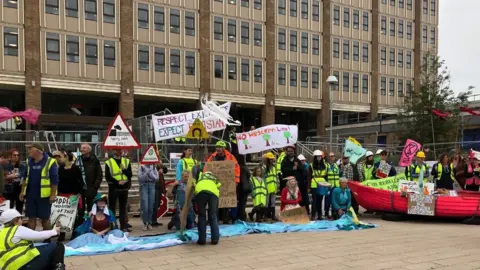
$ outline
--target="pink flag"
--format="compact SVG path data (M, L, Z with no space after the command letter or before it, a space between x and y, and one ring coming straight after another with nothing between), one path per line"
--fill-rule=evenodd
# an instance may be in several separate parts
M9 109L5 107L0 107L0 123L15 117L20 117L24 119L29 123L31 124L35 124L38 120L40 113L40 111L33 109L28 109L24 111L20 112L13 112Z
M409 166L411 163L417 152L421 150L421 144L413 140L409 139L407 139L406 143L402 152L401 158L400 159L399 166Z

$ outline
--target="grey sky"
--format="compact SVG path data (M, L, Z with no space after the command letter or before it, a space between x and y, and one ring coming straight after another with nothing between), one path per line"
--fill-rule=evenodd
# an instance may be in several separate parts
M439 29L439 56L445 61L451 73L452 78L451 87L455 92L461 92L466 90L469 85L477 87L472 91L476 94L480 94L480 55L479 51L480 39L480 0L440 0ZM480 99L480 96L476 98Z

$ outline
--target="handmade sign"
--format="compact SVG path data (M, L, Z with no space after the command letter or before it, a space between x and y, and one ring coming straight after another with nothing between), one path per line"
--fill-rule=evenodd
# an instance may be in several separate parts
M380 161L379 167L376 172L376 177L379 178L384 178L388 177L389 174L392 166L385 161Z
M207 132L211 132L223 130L228 126L223 121L211 115L205 113L204 110L192 111L184 113L157 116L153 115L152 118L152 123L156 142L182 136L186 136L191 126L197 118L201 119ZM231 102L226 103L221 105L218 107L222 109L227 113L229 113L231 106Z
M103 149L137 149L141 147L138 141L133 134L130 128L126 125L125 121L122 116L118 113L112 121L109 126L107 130L107 135L102 145Z
M411 181L403 180L398 182L398 191L403 192L420 194L429 195L433 194L434 190L434 184L432 183L426 183L425 181L424 186L422 190L419 189L419 185L417 182Z
M421 148L421 144L413 140L409 139L407 139L406 143L402 152L402 154L399 162L399 166L409 166L411 163L416 154Z
M197 118L192 125L189 130L186 136L187 139L208 139L209 137L209 135L202 122L199 118Z
M236 133L236 137L238 142L238 150L240 154L245 155L243 154L256 153L271 149L282 148L296 143L298 138L298 126L294 125L270 125L246 132L240 133Z
M305 208L306 207L296 207L298 208L293 208L280 212L279 218L283 223L290 224L309 224L310 222L307 212Z
M356 164L359 159L364 156L367 151L363 148L359 146L353 142L349 140L345 140L344 156L349 157L349 159L352 164Z
M479 151L475 151L471 149L470 152L470 156L475 158L479 160L480 160L480 153Z
M365 185L373 188L386 190L397 191L398 189L398 185L399 181L405 181L406 177L404 173L400 173L402 174L397 174L396 176L384 178L385 179L379 179L369 180L361 182L362 185Z
M169 158L170 156L170 169L176 168L176 167L178 163L181 159L182 153L170 153Z
M71 232L73 228L77 214L78 200L77 203L72 203L69 197L57 196L54 202L51 207L51 212L50 219L52 227L57 224L60 228L62 232Z
M185 201L180 214L180 236L181 234L182 236L186 226L188 212L190 208L192 205L192 200L194 196L194 184L195 180L193 177L191 171L190 174L189 179L185 188Z
M221 182L219 201L219 208L232 208L237 207L236 185L235 180L235 163L230 160L226 161L217 161L209 162L205 163L205 172L210 172Z
M433 216L435 215L435 203L436 197L432 195L414 194L408 194L408 214L414 215Z
M361 142L359 142L354 138L350 136L349 135L348 140L349 140L358 146L362 147L363 146L359 143Z

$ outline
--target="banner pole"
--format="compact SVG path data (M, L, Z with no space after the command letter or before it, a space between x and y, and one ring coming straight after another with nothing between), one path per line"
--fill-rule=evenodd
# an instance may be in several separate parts
M430 114L431 118L431 123L432 133L433 147L434 155L434 159L437 160L436 152L435 137L434 129L433 120L433 116L434 115Z

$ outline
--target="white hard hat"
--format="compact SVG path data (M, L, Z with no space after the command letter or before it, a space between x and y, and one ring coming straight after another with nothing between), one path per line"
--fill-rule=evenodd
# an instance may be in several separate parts
M313 153L313 156L323 156L323 152L319 150L315 150Z
M383 149L379 149L376 151L376 155L379 155L383 152L385 151Z
M298 159L301 161L302 161L306 160L305 156L303 154L299 154L301 155L298 155Z
M18 217L22 217L22 213L21 215L17 210L13 209L9 209L5 211L3 211L0 215L0 224L4 224L9 222Z
M373 152L369 151L366 152L366 157L373 156L374 155Z

